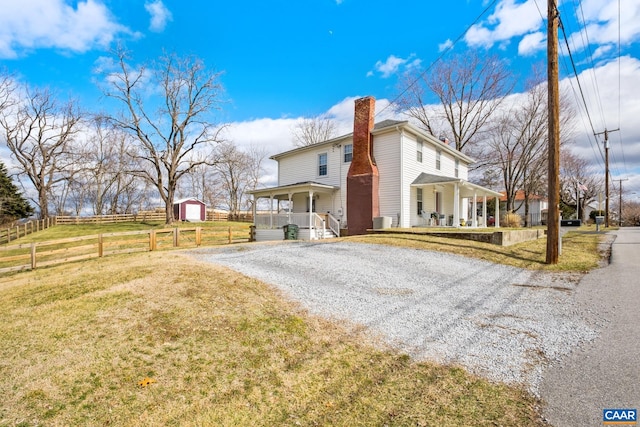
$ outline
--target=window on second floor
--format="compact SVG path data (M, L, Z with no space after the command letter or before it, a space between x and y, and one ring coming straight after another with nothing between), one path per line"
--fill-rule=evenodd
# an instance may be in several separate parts
M441 154L442 154L441 150L436 150L436 166L435 164L436 170L440 170L441 168Z
M455 159L455 176L456 178L459 177L459 159Z
M322 153L318 155L318 176L325 176L328 174L327 161L327 153Z
M344 145L344 163L348 163L352 161L353 153L353 145L351 144L348 144Z
M422 163L423 155L423 144L422 140L418 140L417 143L417 161L421 163Z

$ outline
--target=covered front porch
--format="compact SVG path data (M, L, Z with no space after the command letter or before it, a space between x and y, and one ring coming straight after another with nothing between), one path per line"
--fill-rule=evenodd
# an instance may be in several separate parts
M292 224L297 226L296 239L313 240L335 237L340 235L340 219L334 215L333 207L335 203L336 193L340 188L333 186L311 182L255 190L251 192L254 198L253 208L254 222L253 237L255 241L285 240L285 227ZM260 200L268 200L267 209L258 209Z
M412 182L412 197L415 197L416 215L411 226L436 227L467 227L482 228L491 225L500 226L499 209L499 200L501 193L494 191L461 179L422 173ZM495 212L487 212L487 198L495 198ZM479 211L478 200L483 200Z

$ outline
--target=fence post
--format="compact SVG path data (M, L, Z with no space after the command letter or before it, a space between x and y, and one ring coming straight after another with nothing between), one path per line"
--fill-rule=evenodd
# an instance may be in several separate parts
M101 232L98 236L98 255L99 257L103 257L103 235Z
M18 226L16 226L16 239L19 239L20 237L20 227Z
M173 245L174 247L178 247L179 245L179 228L177 227L174 228L173 237Z
M201 245L202 233L202 228L200 227L196 227L196 233L195 240L196 246L200 246Z
M156 234L155 230L151 229L149 233L149 247L150 251L152 251L156 250L157 246L156 241Z
M11 232L10 228L7 228L7 243L11 242Z
M36 246L35 242L32 242L31 245L31 268L34 269L36 268Z
M231 244L232 242L232 230L230 225L228 228L228 243Z

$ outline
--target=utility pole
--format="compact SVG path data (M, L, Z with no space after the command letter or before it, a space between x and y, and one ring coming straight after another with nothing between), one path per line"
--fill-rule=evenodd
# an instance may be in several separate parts
M605 225L608 229L609 225L609 153L608 155L609 147L609 141L608 136L609 132L614 132L620 129L609 131L605 128L604 132L596 133L595 136L604 134L605 158Z
M619 226L622 227L622 182L628 180L628 178L624 178L626 179L620 179L616 180L619 181L619 192L620 190L619 197Z
M548 190L549 204L547 224L547 241L546 264L557 264L559 253L559 232L560 227L559 204L560 197L559 192L559 148L560 144L559 109L559 77L558 54L558 31L559 17L556 0L548 0L548 41L547 45L548 67L548 103L549 107L548 120L548 132L549 136L548 147L549 156L548 161Z

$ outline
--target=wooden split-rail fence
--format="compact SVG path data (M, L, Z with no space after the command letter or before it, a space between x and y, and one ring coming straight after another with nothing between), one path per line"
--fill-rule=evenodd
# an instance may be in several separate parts
M0 274L8 272L32 269L64 263L111 255L160 250L182 247L198 247L204 244L209 245L229 244L248 241L248 235L244 234L242 238L233 232L231 227L225 230L208 230L205 234L202 227L184 228L175 228L155 229L139 231L116 232L77 237L65 238L50 241L27 243L0 247Z

